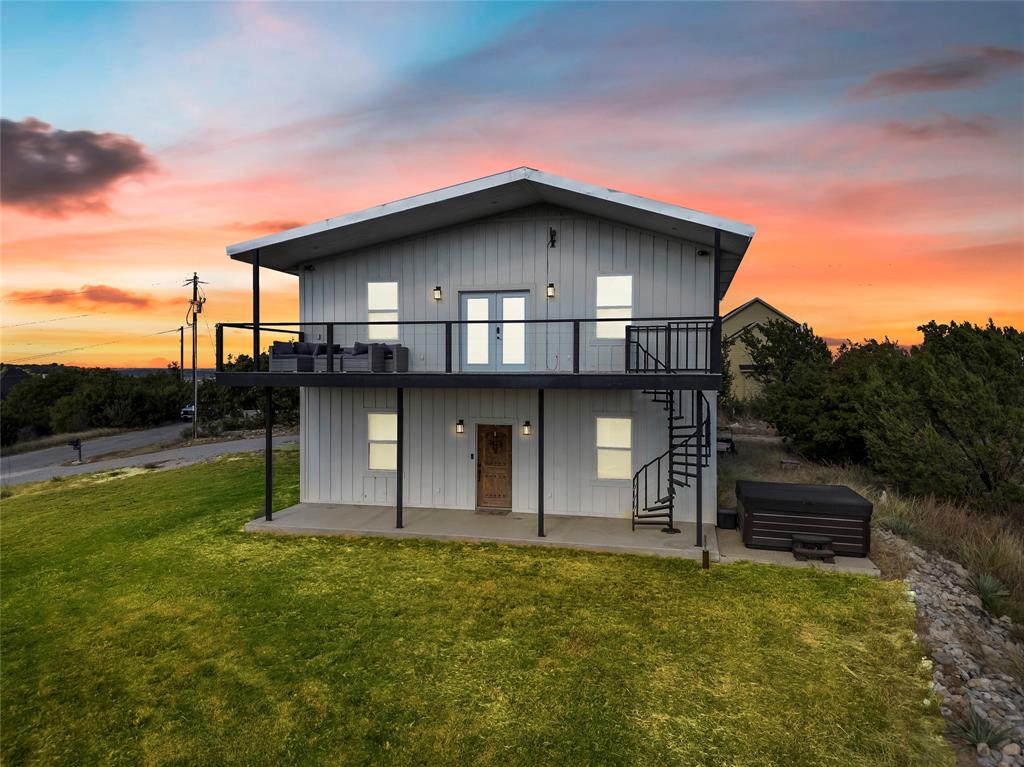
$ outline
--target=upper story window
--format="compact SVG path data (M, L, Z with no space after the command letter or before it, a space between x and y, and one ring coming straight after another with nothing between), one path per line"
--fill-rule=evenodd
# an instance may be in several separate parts
M369 282L367 296L368 322L397 322L399 317L398 312L398 282ZM368 328L368 336L370 340L378 341L391 340L399 340L398 324L374 325L370 324Z
M628 417L596 417L596 427L597 479L630 479L632 475L632 456L631 443L632 419Z
M393 471L397 469L397 413L368 413L368 468L372 470Z
M615 275L613 276L597 276L596 281L596 318L628 318L632 317L633 297L633 279L631 275ZM625 337L625 329L629 319L596 323L596 337L606 339L621 339Z

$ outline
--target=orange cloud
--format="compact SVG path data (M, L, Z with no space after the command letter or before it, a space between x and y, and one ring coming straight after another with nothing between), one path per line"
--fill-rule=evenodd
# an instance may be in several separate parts
M145 308L151 306L153 302L151 297L134 293L107 285L83 285L79 290L35 293L31 291L11 291L5 301L32 302L30 303L71 305L87 308L111 304L116 305L124 305L137 308Z

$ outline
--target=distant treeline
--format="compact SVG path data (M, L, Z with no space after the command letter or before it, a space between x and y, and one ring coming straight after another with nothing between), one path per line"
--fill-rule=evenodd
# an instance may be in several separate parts
M57 433L75 432L96 428L132 428L152 426L178 419L181 407L191 399L190 385L180 380L176 369L139 376L126 375L109 369L60 366L47 370L45 375L32 375L15 386L3 402L0 411L0 439L3 445Z
M44 374L31 375L13 387L0 407L0 441L4 446L43 436L102 428L143 428L179 420L181 408L192 401L190 371L185 371L185 380L180 380L176 365L165 370L140 375L134 370L129 372L98 368L81 368L66 366L46 366ZM222 427L241 423L244 411L262 411L263 393L261 389L217 386L213 380L205 379L199 385L200 426L210 426L215 422L222 422ZM275 389L275 423L294 424L298 419L298 389ZM225 369L252 369L252 358L243 355L227 362ZM267 367L266 354L262 366ZM28 372L37 372L28 366Z
M744 331L737 342L747 345L752 360L752 377L763 385L763 395L752 405L754 413L770 423L799 453L819 461L864 463L910 493L964 500L1014 515L1024 523L1024 335L1012 327L932 322L919 327L924 341L908 350L888 340L843 344L833 356L824 340L807 327L774 320L762 329ZM739 406L726 395L722 400L726 413Z

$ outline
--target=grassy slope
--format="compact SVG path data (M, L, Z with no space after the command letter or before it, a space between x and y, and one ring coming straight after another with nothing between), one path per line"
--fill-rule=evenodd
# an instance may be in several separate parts
M928 680L912 630L912 611L894 582L752 565L719 566L705 574L692 562L552 550L410 541L282 538L243 535L239 527L259 510L262 478L258 457L245 456L163 473L47 484L21 490L2 503L2 756L5 764L526 764L912 766L948 763L937 714L924 712ZM292 502L297 494L297 456L281 453L278 504Z

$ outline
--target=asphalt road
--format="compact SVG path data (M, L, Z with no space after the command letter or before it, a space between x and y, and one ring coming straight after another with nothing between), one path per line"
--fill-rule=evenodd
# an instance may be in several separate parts
M57 476L66 476L150 464L160 464L161 468L171 468L201 461L218 455L253 451L264 447L264 438L236 440L196 445L92 462L74 466L61 466L75 455L74 450L65 446L30 452L2 458L0 462L0 485L14 485L50 479ZM83 443L83 457L88 461L89 456L153 445L179 436L184 424L174 424L152 429L136 431L100 438ZM297 436L275 437L274 444L279 445L297 441Z

